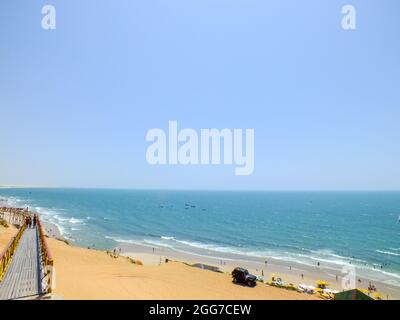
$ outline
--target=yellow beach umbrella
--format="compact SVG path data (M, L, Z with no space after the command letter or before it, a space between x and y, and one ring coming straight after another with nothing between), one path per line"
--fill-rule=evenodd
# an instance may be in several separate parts
M382 297L384 296L380 293L378 292L374 294L375 298L380 299L384 298Z
M327 281L319 280L317 282L317 287L325 288L325 287L329 286L329 283Z

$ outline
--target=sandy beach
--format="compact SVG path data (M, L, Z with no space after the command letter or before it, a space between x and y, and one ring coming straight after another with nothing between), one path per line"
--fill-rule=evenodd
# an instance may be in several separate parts
M260 283L254 288L233 284L230 275L225 273L219 273L192 267L182 262L172 261L160 264L158 255L142 252L134 255L136 259L143 261L144 265L139 265L122 255L114 255L104 251L82 248L68 244L62 240L49 237L48 242L55 261L55 271L56 279L54 285L53 298L58 299L196 299L236 299L240 300L251 299L268 299L309 300L319 299L318 297L272 287ZM0 227L0 247L4 248L17 231L16 227L10 226L8 228ZM46 224L46 229L52 232L52 236L60 237L55 226Z
M280 299L299 300L320 299L317 297L272 287L260 283L254 288L233 284L230 275L195 268L180 262L170 262L159 265L152 263L141 265L132 264L127 258L120 256L115 258L105 252L72 246L55 239L48 239L55 260L56 276L54 296L64 299L237 299L241 300L250 299Z
M317 296L305 294L269 286L261 282L254 288L233 284L230 274L233 269L239 266L247 269L252 273L266 280L270 280L272 274L281 277L285 283L315 285L318 280L325 280L330 283L329 288L342 291L342 278L333 274L322 266L309 267L296 263L271 259L264 261L238 255L228 255L216 258L216 257L178 251L170 248L135 244L121 243L111 252L79 247L63 239L58 227L53 224L44 222L44 227L55 263L55 283L53 297L63 299L251 299L294 299L298 300L321 299ZM398 288L386 284L373 282L386 299L400 299ZM18 230L10 224L8 228L0 226L0 246L3 250ZM192 266L196 264L202 264L215 267L222 272L216 272ZM362 278L357 284L358 288L366 289L370 281ZM135 264L133 260L141 262Z
M191 264L201 263L218 267L223 272L230 273L235 267L240 266L246 268L252 273L257 276L263 277L265 281L271 279L272 274L281 277L285 283L300 284L315 285L318 280L324 280L329 282L329 288L340 291L343 291L341 274L336 279L336 274L332 274L330 270L326 270L323 266L319 267L311 267L298 264L291 262L287 262L269 258L267 264L263 261L249 260L245 257L229 255L231 257L222 259L209 256L204 256L187 253L179 252L169 248L153 247L143 245L125 244L121 244L122 255L142 260L145 265L158 265L163 263L166 258ZM386 298L400 300L399 287L397 287L381 283L371 282L377 286L379 292L384 293ZM357 288L366 290L371 280L360 277L357 277ZM358 282L359 278L362 282Z
M5 249L9 242L15 235L17 232L17 228L11 225L9 225L8 228L6 228L2 226L0 226L0 254Z
M342 290L340 276L338 280L322 268L306 268L302 265L293 264L289 267L280 261L270 259L267 264L261 262L249 261L240 256L233 259L221 259L180 252L168 248L131 244L121 244L116 248L115 253L79 247L72 244L67 244L62 238L56 226L46 222L45 228L50 237L49 242L55 261L56 273L56 286L53 294L63 299L227 299L307 300L321 299L317 296L305 294L269 286L261 282L254 288L232 284L230 273L237 266L245 267L252 273L258 276L264 275L264 281L269 280L272 274L278 275L286 283L315 285L317 281L321 279L329 281L331 289ZM377 284L379 291L389 295L389 299L400 299L397 288L382 284ZM217 267L222 273L205 270L190 266L198 263ZM365 289L370 281L362 278L362 283L357 286ZM138 260L144 265L134 264L127 258Z

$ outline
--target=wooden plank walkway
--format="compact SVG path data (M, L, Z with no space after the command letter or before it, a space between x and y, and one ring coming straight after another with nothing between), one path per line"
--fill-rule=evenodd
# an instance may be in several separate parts
M0 283L0 300L15 299L36 296L41 293L40 276L39 251L38 236L37 227L33 228L27 228L24 232L17 247L14 255L4 277Z

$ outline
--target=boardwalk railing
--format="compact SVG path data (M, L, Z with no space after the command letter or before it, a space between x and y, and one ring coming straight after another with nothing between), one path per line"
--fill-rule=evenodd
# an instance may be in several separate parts
M20 228L17 233L16 236L11 239L5 250L1 253L0 258L0 282L6 272L9 265L16 249L19 241L26 227L26 223L24 223Z
M30 215L28 210L26 209L20 208L4 207L0 207L0 219L2 219L8 223L10 224L19 225L23 225L27 217Z
M39 218L37 216L37 225L39 234L39 238L41 254L42 263L44 270L44 278L46 278L47 276L46 283L46 289L47 293L51 293L52 291L52 287L53 269L54 261L52 256L48 245L46 240L42 225Z

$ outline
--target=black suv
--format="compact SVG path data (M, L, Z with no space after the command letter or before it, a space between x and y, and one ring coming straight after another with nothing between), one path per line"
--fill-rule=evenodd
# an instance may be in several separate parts
M237 267L232 272L233 282L236 283L241 283L246 284L251 287L255 286L256 284L256 276L253 275L248 272L248 270L243 268Z

